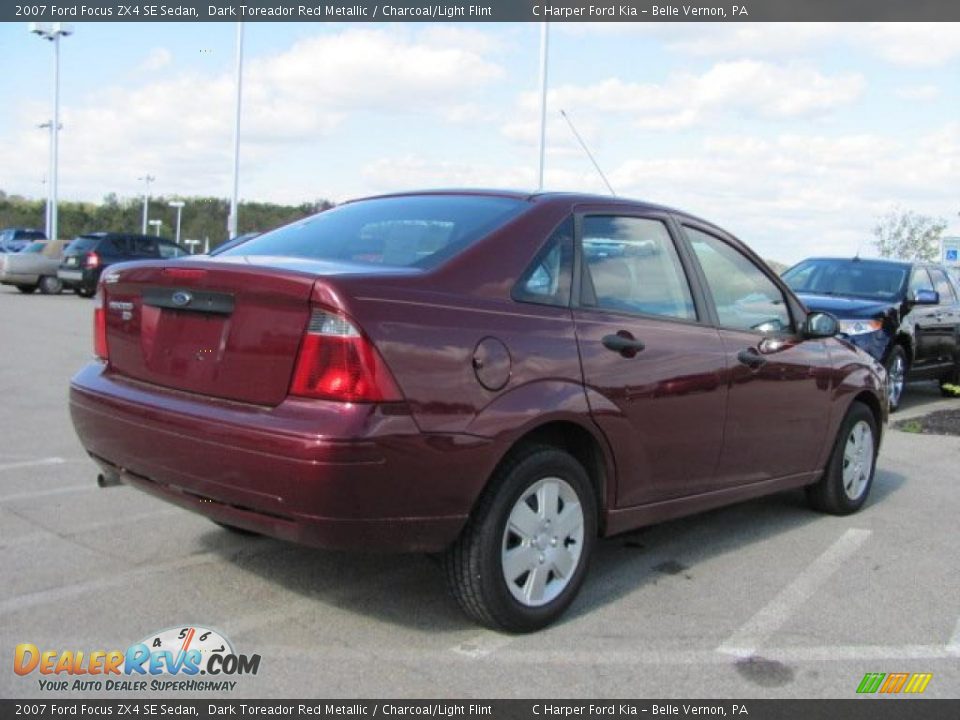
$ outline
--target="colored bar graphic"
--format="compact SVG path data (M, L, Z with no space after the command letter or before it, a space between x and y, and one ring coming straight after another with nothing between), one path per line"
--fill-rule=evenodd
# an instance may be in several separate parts
M932 673L914 673L908 682L903 692L908 693L923 693L932 678Z
M916 694L923 693L933 677L933 673L866 673L855 691L860 694L882 693L887 694L907 693Z
M875 693L879 688L885 676L885 673L866 673L857 689L856 693Z

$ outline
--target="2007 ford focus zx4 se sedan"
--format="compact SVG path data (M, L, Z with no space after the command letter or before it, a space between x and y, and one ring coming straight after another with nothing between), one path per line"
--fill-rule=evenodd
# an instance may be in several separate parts
M716 226L678 211L606 196L438 190L356 200L250 240L213 257L116 264L101 277L94 313L96 359L73 377L69 401L76 432L101 471L100 484L127 483L231 527L324 548L441 552L452 592L466 613L483 624L512 631L532 631L554 621L572 602L584 579L597 538L777 491L805 487L813 507L840 515L858 510L868 497L887 409L884 371L875 361L840 337L833 316L809 312L751 250Z

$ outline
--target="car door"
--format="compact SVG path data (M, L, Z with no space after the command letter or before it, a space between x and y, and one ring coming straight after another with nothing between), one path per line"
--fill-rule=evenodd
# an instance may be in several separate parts
M940 342L937 315L939 305L921 305L912 303L916 293L922 290L932 292L936 290L925 266L915 266L912 270L909 282L907 297L908 309L901 324L905 324L913 339L913 356L910 368L913 374L922 374L937 367Z
M726 374L727 398L724 440L716 478L718 487L729 487L812 472L818 460L831 407L831 370L827 340L804 339L797 329L804 318L797 316L781 286L755 260L730 241L704 226L684 223L683 230L694 256L716 318L728 369Z
M960 352L958 345L958 336L960 336L960 307L955 289L943 269L931 266L928 270L935 289L939 296L939 304L934 308L933 317L938 337L938 348L939 362L946 364L951 364Z
M618 481L615 505L622 508L710 490L722 443L726 389L721 379L725 370L724 350L717 331L707 320L688 280L689 259L682 258L667 216L655 214L628 214L621 208L608 212L600 210L578 216L577 246L580 286L574 305L574 320L591 415L609 440L615 456Z

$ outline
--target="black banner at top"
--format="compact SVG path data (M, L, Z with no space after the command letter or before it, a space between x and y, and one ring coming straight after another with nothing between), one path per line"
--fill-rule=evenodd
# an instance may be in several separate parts
M123 21L148 22L258 21L355 22L501 22L505 21L598 22L665 22L874 21L960 21L960 3L956 0L734 0L480 0L202 0L183 0L136 2L132 0L25 0L0 3L0 21L55 22Z

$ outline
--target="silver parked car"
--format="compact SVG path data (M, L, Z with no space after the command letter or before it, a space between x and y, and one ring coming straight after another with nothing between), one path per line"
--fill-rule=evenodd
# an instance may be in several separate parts
M44 294L57 294L61 292L63 285L57 274L66 241L59 240L50 242L36 241L19 252L0 255L0 284L16 286L21 292L28 294L38 289Z

